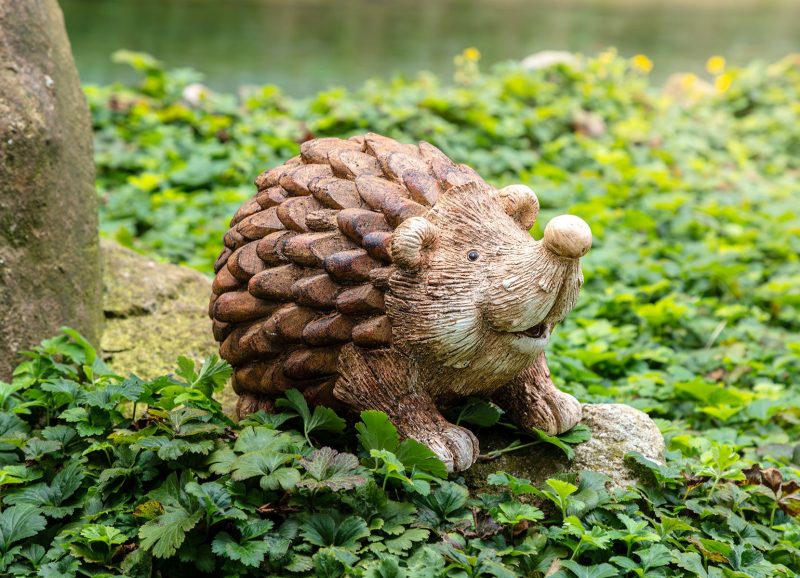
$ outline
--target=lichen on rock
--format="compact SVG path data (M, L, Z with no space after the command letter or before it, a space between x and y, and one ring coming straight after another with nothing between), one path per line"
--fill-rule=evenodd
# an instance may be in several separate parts
M495 460L477 463L464 474L467 485L476 493L497 490L486 485L487 475L500 471L530 480L536 485L542 485L544 481L558 474L579 472L585 470L602 473L610 478L609 486L626 487L633 485L637 479L637 472L624 458L629 452L637 452L652 460L663 462L664 444L662 433L651 418L641 411L623 404L584 404L582 422L592 430L591 440L574 447L574 459L570 462L561 450L549 445L537 445L530 448L504 454ZM520 436L498 430L493 430L485 436L480 436L481 446L487 452L505 447Z

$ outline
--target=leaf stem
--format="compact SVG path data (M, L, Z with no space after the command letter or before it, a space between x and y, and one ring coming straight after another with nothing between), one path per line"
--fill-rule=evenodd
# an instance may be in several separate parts
M542 443L542 440L537 440L521 444L513 444L501 449L491 451L485 454L480 454L477 459L480 461L492 461L507 453L533 446Z

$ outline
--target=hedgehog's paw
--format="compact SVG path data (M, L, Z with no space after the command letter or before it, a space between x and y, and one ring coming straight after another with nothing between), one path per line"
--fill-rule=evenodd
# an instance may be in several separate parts
M573 396L555 388L552 398L558 414L558 418L557 434L563 433L575 427L582 420L582 404Z
M521 415L521 419L517 420L519 425L526 428L537 428L550 435L558 435L571 429L582 420L582 405L576 398L551 386L537 398L537 402Z
M476 462L479 452L479 442L473 433L467 429L449 423L445 423L434 431L417 434L411 436L428 446L446 466L449 472L466 470Z

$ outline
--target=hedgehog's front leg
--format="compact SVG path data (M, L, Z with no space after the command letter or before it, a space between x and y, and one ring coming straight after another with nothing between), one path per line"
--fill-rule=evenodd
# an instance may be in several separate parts
M478 439L468 430L450 423L440 413L433 400L418 381L414 365L409 359L392 349L368 350L349 344L342 349L339 359L339 378L334 389L334 395L355 410L380 410L387 414L402 437L410 437L428 446L445 464L450 472L468 469L476 460L479 452Z
M537 428L551 435L560 434L572 428L581 420L582 414L581 404L572 396L557 389L551 379L544 352L541 352L533 364L508 383L495 392L493 399L508 415L516 424L525 429Z

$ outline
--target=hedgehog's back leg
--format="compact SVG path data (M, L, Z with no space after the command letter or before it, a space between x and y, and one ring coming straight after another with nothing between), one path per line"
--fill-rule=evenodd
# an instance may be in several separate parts
M275 411L274 400L268 397L249 393L239 394L236 406L236 415L239 420L249 415L262 410L271 413Z
M508 383L495 392L493 399L517 425L525 429L539 429L550 435L560 434L572 428L581 420L582 410L580 402L572 396L557 389L551 379L544 352L542 352L533 364Z
M349 344L342 349L339 359L339 378L334 388L334 395L354 410L379 410L385 412L397 428L401 437L410 437L428 446L445 464L450 471L459 471L467 469L476 461L479 451L477 438L468 430L450 423L442 416L423 384L418 383L416 368L411 360L390 348L368 350Z

